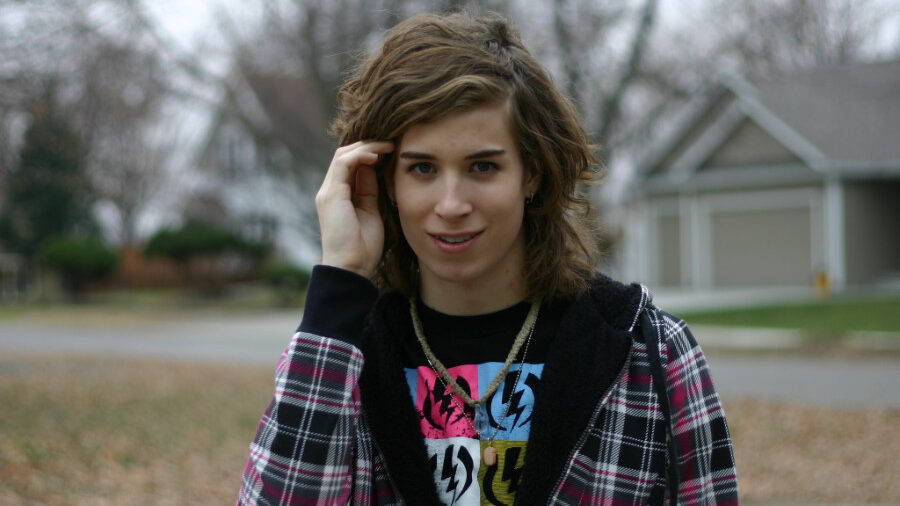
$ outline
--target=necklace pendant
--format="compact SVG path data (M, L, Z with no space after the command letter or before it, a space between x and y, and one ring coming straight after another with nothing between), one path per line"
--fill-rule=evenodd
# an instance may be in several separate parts
M497 454L496 450L493 446L489 445L484 448L483 453L483 461L485 465L490 467L495 465L497 461Z
M485 406L478 406L474 408L473 427L479 434L490 434L490 427L487 421L487 417L483 411Z

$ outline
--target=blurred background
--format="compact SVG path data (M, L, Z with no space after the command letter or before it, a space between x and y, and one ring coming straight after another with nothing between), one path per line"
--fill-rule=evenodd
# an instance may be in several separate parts
M649 285L659 306L685 318L708 354L735 438L743 502L761 504L900 503L900 412L900 3L895 0L499 0L486 1L346 0L0 0L0 504L232 504L255 426L271 395L273 366L299 320L309 271L320 255L313 198L336 145L328 131L338 86L354 63L380 43L384 30L412 13L460 9L500 12L513 20L525 41L577 106L603 161L603 184L592 189L606 273Z

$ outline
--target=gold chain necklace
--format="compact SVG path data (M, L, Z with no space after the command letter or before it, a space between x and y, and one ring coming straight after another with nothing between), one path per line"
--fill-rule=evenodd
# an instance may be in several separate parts
M515 393L525 362L525 359L534 329L540 306L538 301L533 302L527 316L501 369L492 381L482 396L477 400L473 400L458 384L452 377L447 369L436 357L427 343L414 299L410 297L410 312L416 336L437 379L441 381L446 392L449 385L456 394L463 398L466 404L478 409L494 394L506 375L519 350L524 342L525 348L512 390ZM488 444L483 451L483 462L490 467L496 463L497 454L493 442L508 414L510 403L506 402L504 406L504 411L488 440ZM451 399L463 415L469 425L476 434L480 440L481 434L460 404L451 393ZM490 408L486 405L485 410Z

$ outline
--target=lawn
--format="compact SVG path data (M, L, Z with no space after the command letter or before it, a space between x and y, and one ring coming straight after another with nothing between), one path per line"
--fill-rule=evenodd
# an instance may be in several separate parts
M124 359L64 357L56 355L34 356L11 356L5 351L0 359L0 428L3 443L0 447L0 504L44 504L53 505L234 504L249 443L273 389L272 368L252 368Z
M869 331L895 333L900 334L900 296L888 297L837 297L830 300L774 305L724 309L698 312L685 312L678 315L690 324L799 329L821 334L833 333L838 335L850 331Z
M0 364L0 504L93 505L233 504L250 441L271 393L273 372L268 368L247 368L129 359L2 354ZM842 410L726 398L725 406L735 444L742 500L746 504L777 502L808 503L900 503L900 432L895 424L900 411L884 409Z
M104 290L87 294L80 302L23 302L16 304L0 304L0 321L65 321L70 320L79 321L111 318L126 321L158 321L162 319L182 318L193 319L199 314L228 312L251 313L297 309L303 307L305 294L301 292L289 295L282 294L265 285L250 283L230 286L227 292L218 297L204 297L191 290L179 288Z

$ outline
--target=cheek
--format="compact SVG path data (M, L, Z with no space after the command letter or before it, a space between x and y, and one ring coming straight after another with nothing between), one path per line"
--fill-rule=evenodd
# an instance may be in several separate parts
M401 184L395 187L395 193L394 195L396 206L395 210L398 216L401 229L405 238L410 242L411 232L417 229L422 223L428 210L423 211L423 207L422 196L410 191Z

